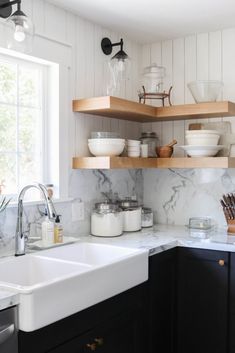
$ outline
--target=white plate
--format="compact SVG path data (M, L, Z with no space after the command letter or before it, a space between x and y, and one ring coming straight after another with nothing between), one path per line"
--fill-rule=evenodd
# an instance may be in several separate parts
M177 146L179 147L186 151L187 154L192 157L210 157L215 156L218 152L219 151L225 147L223 145L205 146L187 145L185 146Z
M54 247L60 246L66 244L72 243L77 241L80 239L74 237L64 236L63 238L63 242L61 243L54 243L50 245L47 245L43 244L42 240L36 241L29 244L30 247L41 249L48 249Z

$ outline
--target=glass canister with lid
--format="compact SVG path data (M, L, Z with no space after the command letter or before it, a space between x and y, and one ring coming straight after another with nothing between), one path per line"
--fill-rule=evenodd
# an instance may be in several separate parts
M142 132L140 139L141 143L143 144L147 144L148 146L148 157L156 157L156 148L159 144L159 140L157 134L154 132Z
M139 205L137 200L133 200L129 198L127 198L118 202L120 206L123 211L123 230L129 232L139 231L141 228L141 215L142 207Z
M146 228L154 226L153 225L153 212L151 208L143 207L142 210L142 228Z
M109 202L99 202L101 203L96 203L91 216L91 234L95 236L102 237L114 237L122 235L123 231L123 219L122 210L118 204Z

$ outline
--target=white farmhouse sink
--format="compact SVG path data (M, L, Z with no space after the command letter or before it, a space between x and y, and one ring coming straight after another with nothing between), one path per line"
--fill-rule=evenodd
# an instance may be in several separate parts
M52 259L43 258L31 255L24 256L15 258L2 262L0 266L0 285L10 286L28 293L32 292L37 286L47 285L67 277L69 275L74 273L83 272L87 270L90 266L84 264L68 263L63 261Z
M120 261L122 257L126 258L126 256L131 254L138 253L138 250L130 249L122 247L117 246L89 243L83 242L85 243L78 243L69 245L65 247L59 247L44 251L39 254L41 256L75 262L81 263L94 266L98 266L108 264L117 260Z
M33 331L59 320L122 292L143 282L148 279L148 251L99 244L81 243L74 244L43 251L30 255L0 261L0 287L8 287L18 292L20 296L19 315L19 328L23 331Z

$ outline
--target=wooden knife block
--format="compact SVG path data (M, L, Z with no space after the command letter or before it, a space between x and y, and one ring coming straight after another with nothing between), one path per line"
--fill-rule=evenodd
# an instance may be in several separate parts
M228 227L227 232L229 234L235 234L235 220L228 220L227 223Z

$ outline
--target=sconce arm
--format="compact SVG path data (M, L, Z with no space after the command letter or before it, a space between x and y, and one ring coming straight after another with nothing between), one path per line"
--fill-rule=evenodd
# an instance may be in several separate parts
M8 7L16 4L20 4L21 2L21 0L15 0L11 1L0 4L0 9L7 8Z

